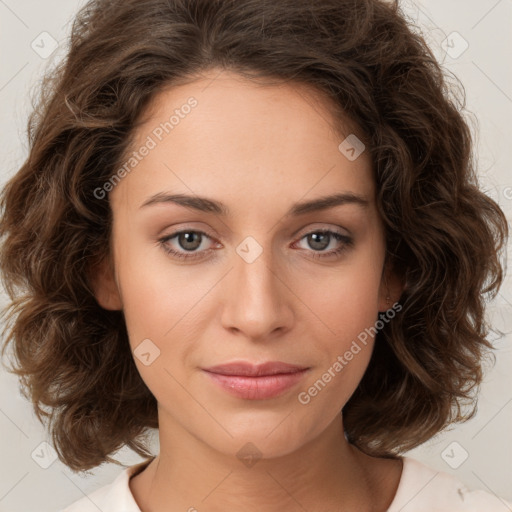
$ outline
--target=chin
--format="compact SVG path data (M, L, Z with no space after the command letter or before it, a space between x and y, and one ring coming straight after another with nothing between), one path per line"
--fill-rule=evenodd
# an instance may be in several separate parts
M282 411L271 414L267 413L258 415L253 412L244 419L240 418L232 421L221 421L232 437L219 427L212 437L212 430L203 433L203 441L219 452L229 455L234 455L243 462L244 457L257 459L261 458L270 459L285 456L299 449L320 434L323 426L308 417L306 425L288 411Z

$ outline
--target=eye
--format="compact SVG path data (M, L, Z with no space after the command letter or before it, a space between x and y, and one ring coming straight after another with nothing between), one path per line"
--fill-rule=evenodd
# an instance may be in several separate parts
M349 248L353 246L353 238L333 230L315 230L304 235L300 240L306 239L309 246L313 248L312 258L325 258L334 257L339 255ZM335 248L325 252L323 251L332 244L334 242Z
M207 233L196 230L183 230L162 238L158 240L163 249L169 254L177 258L190 260L200 258L214 249L210 248L204 248L203 243L206 239L212 239ZM311 257L316 258L331 258L339 255L353 245L352 238L336 231L330 230L316 230L310 232L303 236L300 240L306 239L311 248L312 246ZM335 244L335 248L325 251L331 244ZM176 246L173 246L170 242L175 239ZM203 246L203 251L199 249Z
M202 256L206 252L208 252L213 249L204 250L200 252L195 252L202 244L204 238L210 239L210 236L201 231L193 230L182 230L159 240L159 241L165 251L175 257L183 259L194 259ZM182 252L173 248L168 242L176 238L177 244L186 252Z

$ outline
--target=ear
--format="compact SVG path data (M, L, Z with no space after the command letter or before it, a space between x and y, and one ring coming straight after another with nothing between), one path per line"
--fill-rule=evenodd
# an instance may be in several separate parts
M115 272L109 256L99 263L94 264L90 271L90 280L95 298L100 306L107 310L123 310L121 297L115 276Z
M392 305L399 301L405 287L405 283L393 270L389 260L387 260L384 266L379 291L378 304L379 312L384 312L392 307Z

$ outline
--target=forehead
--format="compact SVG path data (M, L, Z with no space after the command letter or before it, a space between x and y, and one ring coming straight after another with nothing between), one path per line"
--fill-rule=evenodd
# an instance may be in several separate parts
M357 127L348 119L339 120L333 116L333 103L313 88L303 84L287 83L265 84L251 81L234 73L223 71L201 76L186 83L165 89L155 95L143 116L143 121L136 130L130 150L138 152L145 146L150 148L111 195L117 195L122 188L132 203L141 203L148 195L164 191L221 197L225 195L274 197L279 189L276 200L289 198L294 201L310 192L332 193L337 189L372 195L373 189L370 158L366 150L352 162L338 147L346 137L361 134Z

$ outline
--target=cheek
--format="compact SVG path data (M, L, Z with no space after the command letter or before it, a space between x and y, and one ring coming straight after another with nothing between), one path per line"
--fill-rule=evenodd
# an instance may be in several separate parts
M312 291L308 297L308 306L322 322L314 322L317 326L310 339L315 340L315 352L322 357L303 390L299 403L336 412L340 410L353 393L366 370L373 348L376 322L379 318L379 290L381 278L383 253L382 246L368 243L367 250L358 252L356 257L324 281L313 278L307 285Z
M211 302L210 292L218 280L218 276L206 273L199 276L197 268L170 263L163 250L148 244L137 243L128 237L119 236L116 248L116 262L118 278L120 283L124 314L131 350L140 375L157 399L168 400L168 394L176 397L184 395L177 382L183 381L186 370L183 363L191 360L191 355L197 348L204 336L205 325L208 321L207 311Z
M358 335L364 328L374 324L378 317L379 305L379 292L381 279L383 259L383 251L381 246L367 243L364 249L350 254L350 256L331 272L318 271L299 281L302 296L307 297L307 304L316 317L322 320L332 335L346 341Z
M342 409L358 386L368 366L374 345L375 326L378 319L378 313L375 303L373 287L368 287L369 301L360 290L360 295L348 294L343 297L337 297L336 306L331 305L329 309L325 309L322 318L329 327L330 332L326 334L326 328L320 329L310 337L315 340L314 353L318 356L317 363L310 377L302 388L297 398L299 403L306 407L307 411L325 411L325 424Z
M134 338L152 336L164 340L172 337L176 332L181 331L190 323L191 313L194 307L205 292L194 288L188 280L178 274L160 274L156 268L139 273L137 277L127 277L129 284L123 288L123 303L126 322L129 332Z
M172 335L174 331L181 328L181 323L186 323L188 314L200 297L201 290L194 287L189 271L186 266L172 266L166 258L164 251L155 244L137 238L120 229L115 242L115 259L122 300L125 319L132 347L145 338L154 338L164 340Z

